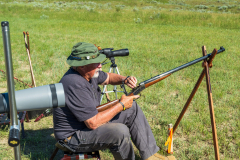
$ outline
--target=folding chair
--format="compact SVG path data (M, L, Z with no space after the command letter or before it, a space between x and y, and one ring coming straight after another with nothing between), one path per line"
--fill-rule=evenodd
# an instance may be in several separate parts
M63 150L64 152L64 157L60 160L77 160L82 159L97 158L97 160L101 160L100 156L99 151L89 152L77 152L69 147L65 144L64 143L63 141L58 141L55 145L56 147L52 155L51 154L50 160L53 160L57 153L59 149Z

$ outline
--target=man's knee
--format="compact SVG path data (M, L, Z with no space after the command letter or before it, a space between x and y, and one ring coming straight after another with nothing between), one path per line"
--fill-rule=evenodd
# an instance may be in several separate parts
M109 138L117 140L119 143L124 139L128 139L130 138L130 134L129 129L126 125L119 123L108 123L104 126L104 130L108 131L107 132L106 134L108 135L105 137L109 137Z

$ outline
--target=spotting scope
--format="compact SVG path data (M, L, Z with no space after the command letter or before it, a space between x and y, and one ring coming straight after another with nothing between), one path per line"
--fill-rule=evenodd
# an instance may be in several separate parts
M10 121L10 126L8 142L9 146L14 147L14 156L15 160L21 160L20 148L19 143L20 145L20 122L18 119L17 111L25 111L38 110L50 108L61 107L65 105L65 99L63 87L61 83L47 85L18 91L15 92L13 72L12 58L10 38L9 22L5 21L1 22L3 42L4 53L5 61L6 73L7 81L8 93L0 94L0 113L9 113Z
M65 98L64 91L63 87L61 83L58 83L54 84L47 85L16 91L15 92L16 106L17 112L39 110L51 108L61 107L65 106ZM3 93L1 94L0 95L0 114L4 113L8 113L10 112L9 103L9 94L7 93Z
M120 56L128 56L129 54L129 50L127 49L122 49L113 51L112 52L113 48L104 48L106 49L99 50L99 52L106 55L106 58L108 58Z

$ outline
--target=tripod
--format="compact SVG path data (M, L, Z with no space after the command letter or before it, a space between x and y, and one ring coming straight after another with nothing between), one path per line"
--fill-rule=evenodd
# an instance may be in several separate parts
M123 93L127 94L124 84L120 85L123 90L124 91L119 91L117 90L117 86L115 84L113 90L111 91L107 91L107 85L104 85L103 90L101 93L100 104L101 104L104 94L106 94L107 99L108 103L110 100L108 94L109 93L110 93L114 92L115 94L116 100L117 98L117 92L123 92ZM118 69L117 64L115 62L115 58L113 57L108 58L110 59L112 64L111 65L109 69L109 72L107 73L111 73L112 70L114 71L112 73L116 73L120 75L120 73ZM107 63L103 63L102 65L106 64Z
M211 122L213 139L213 142L215 154L215 159L218 160L220 159L219 152L218 142L217 135L216 125L215 120L214 110L213 103L211 86L210 79L209 68L213 67L212 66L212 62L214 58L218 51L215 48L212 53L210 58L208 60L206 59L204 60L203 65L204 68L195 86L186 103L175 124L172 132L174 133L180 122L191 102L194 96L204 77L205 75L206 77L207 88L208 96L209 106ZM206 56L206 47L204 46L202 46L202 50L203 56Z

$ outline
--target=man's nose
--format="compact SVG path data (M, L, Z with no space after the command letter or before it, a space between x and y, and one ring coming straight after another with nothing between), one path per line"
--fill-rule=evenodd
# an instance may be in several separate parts
M97 68L102 68L102 64L100 62Z

